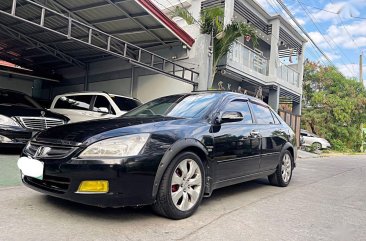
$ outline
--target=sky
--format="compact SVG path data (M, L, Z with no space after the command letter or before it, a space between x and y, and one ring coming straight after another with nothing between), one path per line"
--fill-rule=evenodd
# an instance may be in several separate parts
M366 0L282 0L285 4L317 45L318 45L333 63L345 76L359 78L359 57L362 51L366 55ZM276 14L281 13L286 19L290 18L282 11L276 0L255 0L260 4L271 14ZM306 58L326 64L327 62L325 58L320 56L319 52L308 42L305 50ZM366 82L366 57L364 57L362 62L364 63L363 78Z

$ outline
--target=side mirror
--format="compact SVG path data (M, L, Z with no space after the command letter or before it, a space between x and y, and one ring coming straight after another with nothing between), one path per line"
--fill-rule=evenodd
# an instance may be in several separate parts
M221 115L221 119L220 117L218 121L221 125L221 123L238 122L242 121L244 119L243 115L239 112L233 111L227 111L229 112L225 112Z
M103 113L108 114L109 112L108 108L104 107L100 107L99 109L98 107L98 112L99 112Z

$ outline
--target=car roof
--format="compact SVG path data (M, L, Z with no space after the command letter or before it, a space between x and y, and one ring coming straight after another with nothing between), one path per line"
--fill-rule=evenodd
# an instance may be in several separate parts
M215 93L230 97L230 96L234 97L247 99L251 101L255 102L262 105L268 106L268 104L261 100L255 97L247 95L240 93L230 91L218 90L208 90L204 91L192 91L191 93L187 93L187 94L198 93Z
M61 96L78 95L89 95L87 94L96 95L105 94L111 96L115 96L130 99L139 101L141 101L136 98L120 95L108 93L109 92L99 91L81 91L77 92L70 92L62 94L57 95L57 96Z

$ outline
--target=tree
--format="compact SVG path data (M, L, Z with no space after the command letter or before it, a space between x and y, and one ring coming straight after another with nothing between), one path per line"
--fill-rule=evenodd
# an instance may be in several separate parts
M224 23L224 9L220 7L216 7L204 9L201 12L199 21L196 21L192 16L186 9L181 7L177 7L174 12L173 16L177 16L183 18L187 23L187 24L191 25L197 22L200 26L200 30L202 34L206 34L212 36L213 40L211 44L213 57L212 66L211 80L211 84L213 80L217 71L217 66L220 60L229 52L232 45L239 37L246 36L252 40L254 44L257 44L257 38L254 29L250 25L241 22L233 21L225 26Z
M342 151L349 150L359 151L361 144L361 124L366 121L366 91L364 85L354 79L347 78L340 73L335 67L324 67L316 63L306 60L304 70L303 93L303 107L302 124L305 128L310 130L314 133L324 137L330 141L334 149Z

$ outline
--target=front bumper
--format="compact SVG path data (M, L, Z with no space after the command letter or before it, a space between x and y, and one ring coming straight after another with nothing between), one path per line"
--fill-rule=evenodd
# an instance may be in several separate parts
M25 185L35 190L49 195L68 200L88 205L103 207L116 207L131 206L148 205L154 203L153 189L155 174L161 159L163 155L157 155L153 156L142 156L118 160L119 163L112 163L107 160L90 161L90 163L86 160L72 160L68 162L61 162L53 160L44 160L44 178L41 180L22 175L22 180ZM77 193L80 183L86 180L109 180L109 189L108 193L97 194L91 193Z

